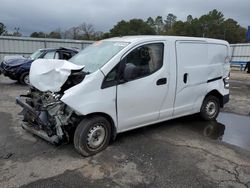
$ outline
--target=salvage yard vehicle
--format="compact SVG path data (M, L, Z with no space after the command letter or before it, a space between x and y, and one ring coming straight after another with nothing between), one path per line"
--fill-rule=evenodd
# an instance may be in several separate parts
M40 49L33 53L29 58L25 58L21 56L12 56L6 57L2 63L0 65L0 75L1 73L10 78L13 80L17 80L19 83L24 84L29 84L29 72L31 65L34 60L42 58L43 59L64 59L68 60L69 59L77 53L78 53L78 50L74 48L64 48L60 47L62 48L50 48Z
M230 47L226 41L202 38L163 36L128 36L108 39L96 42L76 55L68 61L56 60L44 60L40 59L33 62L30 73L31 88L27 94L16 98L16 102L23 107L23 117L22 127L52 143L59 144L73 138L75 149L84 156L94 155L107 147L110 140L114 139L118 133L179 117L199 113L204 120L215 120L222 106L229 101L229 89L228 78L230 66Z

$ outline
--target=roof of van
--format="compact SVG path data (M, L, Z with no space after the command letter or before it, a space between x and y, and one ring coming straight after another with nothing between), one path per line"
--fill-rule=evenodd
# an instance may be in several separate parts
M209 38L193 37L175 36L170 36L152 35L138 35L136 36L125 36L112 38L106 39L105 40L111 41L128 42L142 42L152 40L164 40L175 41L182 40L191 41L189 40L196 41L205 41L209 43L216 43L227 44L228 46L228 42L223 40Z

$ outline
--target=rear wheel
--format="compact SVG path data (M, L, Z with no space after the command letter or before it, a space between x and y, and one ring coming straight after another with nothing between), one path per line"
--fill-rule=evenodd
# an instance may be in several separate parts
M30 84L29 77L29 72L25 72L23 73L22 73L18 81L20 81L18 82L24 85L29 85Z
M105 118L101 116L94 116L87 118L83 119L77 127L75 131L74 138L74 144L75 148L81 155L86 156L94 155L107 147L109 143L111 135L111 125L109 121Z
M216 119L218 115L220 110L220 106L219 99L216 97L212 95L208 95L210 96L207 96L204 100L201 108L200 115L202 119L210 121L210 120L214 120Z

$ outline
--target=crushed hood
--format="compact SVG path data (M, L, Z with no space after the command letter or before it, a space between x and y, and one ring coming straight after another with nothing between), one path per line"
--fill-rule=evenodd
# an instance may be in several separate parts
M11 59L5 60L5 63L9 66L13 66L13 67L21 65L26 63L30 63L34 60L22 58L20 59Z
M61 87L66 81L71 73L71 70L79 70L84 68L84 66L82 66L76 65L70 62L65 60L45 59L36 59L31 65L30 72L29 76L31 85L38 89L39 90L45 92L45 91L58 92L60 91Z
M13 59L27 59L21 55L12 55L10 56L4 56L4 61L7 61Z

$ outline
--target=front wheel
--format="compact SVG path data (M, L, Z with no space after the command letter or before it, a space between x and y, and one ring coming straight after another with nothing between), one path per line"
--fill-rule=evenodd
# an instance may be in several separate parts
M20 81L18 82L24 85L29 85L30 84L29 77L29 72L25 72L23 73L22 73L18 81Z
M105 149L108 145L110 140L111 134L111 125L109 121L105 118L101 116L94 116L83 119L77 127L75 131L74 138L74 144L75 148L81 155L86 156L90 156L95 154Z
M210 120L214 120L216 119L218 115L220 110L220 106L219 99L216 97L212 95L208 95L210 96L207 96L204 100L201 108L200 115L202 119L210 121Z

